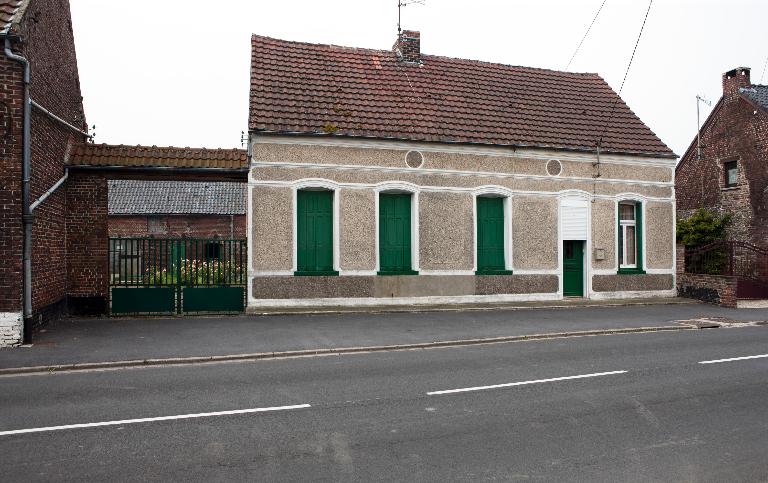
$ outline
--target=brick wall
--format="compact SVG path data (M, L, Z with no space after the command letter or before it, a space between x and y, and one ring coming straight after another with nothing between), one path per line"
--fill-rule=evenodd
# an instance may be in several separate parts
M108 279L108 216L107 179L104 174L85 173L73 170L68 181L67 198L68 211L66 216L67 230L66 236L68 263L67 264L69 313L80 315L102 314L106 312L106 302Z
M152 236L160 238L221 238L226 239L233 238L238 239L246 237L246 215L180 215L144 216L121 216L110 216L108 228L110 237L147 237Z
M681 160L676 171L676 190L678 218L683 220L700 207L723 213L731 213L734 217L728 233L729 238L765 245L768 235L768 115L763 109L755 107L738 93L738 88L749 84L748 71L731 72L723 77L724 95L701 130L702 158L698 159L695 139L691 147ZM732 160L738 160L738 184L736 188L726 188L723 163Z
M85 126L85 122L69 4L69 0L32 0L26 12L20 29L25 40L23 51L32 67L30 95L36 102L77 127ZM36 211L33 229L33 308L36 324L44 323L46 319L57 318L65 300L67 287L66 228L66 187L49 197ZM64 162L72 143L84 142L84 137L53 120L36 109L33 109L32 128L32 156L31 199L36 200L64 175Z
M2 118L0 126L0 260L4 261L0 265L0 313L17 313L22 311L21 297L22 247L21 198L22 135L23 105L23 70L20 65L7 59L4 54L0 54L0 114Z
M736 294L737 284L737 277L713 275L695 274L684 273L677 276L677 283L678 295L682 297L692 298L727 307L735 308L737 304Z
M21 39L13 48L30 62L31 70L30 96L39 104L78 127L85 124L68 0L32 0L20 24L19 32ZM10 114L12 128L9 136L5 128L8 121L3 121L0 147L3 155L0 161L0 255L4 262L0 268L0 312L21 311L22 276L21 263L22 254L21 189L23 98L22 67L0 56L0 114ZM59 317L65 306L67 285L65 212L66 208L66 186L45 200L34 213L32 257L33 322L36 326ZM31 122L31 201L35 201L64 175L64 161L70 145L84 140L82 136L54 121L33 107Z

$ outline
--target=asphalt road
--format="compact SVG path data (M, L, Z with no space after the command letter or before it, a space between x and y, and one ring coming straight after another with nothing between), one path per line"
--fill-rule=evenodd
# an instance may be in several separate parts
M768 326L682 332L572 338L466 347L191 366L132 369L0 378L0 469L3 481L304 481L466 481L473 480L620 481L768 481L768 357L708 363L703 362L768 354ZM212 412L249 410L229 415ZM169 416L173 419L135 420Z

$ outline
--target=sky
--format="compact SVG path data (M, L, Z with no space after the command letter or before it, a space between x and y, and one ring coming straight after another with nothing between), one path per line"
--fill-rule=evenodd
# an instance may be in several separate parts
M397 34L397 0L70 0L82 91L89 125L95 125L96 143L223 148L241 147L241 132L247 130L250 47L251 33L289 40L389 50ZM628 105L680 157L696 134L696 94L716 102L722 93L721 74L737 66L752 67L752 83L768 84L768 72L763 73L768 57L768 0L653 0L651 11L621 96ZM402 8L402 28L421 31L421 53L560 70L564 70L603 0L423 0L424 5L412 4ZM648 0L608 0L570 67L569 71L598 73L618 92L648 6ZM712 108L701 103L701 123Z

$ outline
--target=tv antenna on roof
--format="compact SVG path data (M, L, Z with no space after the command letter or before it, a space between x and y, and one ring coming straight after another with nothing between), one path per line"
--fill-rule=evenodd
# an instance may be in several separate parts
M403 7L414 4L423 5L425 4L426 0L398 0L398 34L402 33L401 24L401 11Z
M697 105L697 159L700 160L701 158L701 148L700 133L701 129L700 118L700 103L705 103L706 105L711 107L712 103L711 101L699 95L696 95Z

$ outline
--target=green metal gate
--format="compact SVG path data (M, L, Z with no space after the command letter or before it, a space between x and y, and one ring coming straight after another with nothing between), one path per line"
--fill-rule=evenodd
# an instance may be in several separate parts
M110 313L114 315L135 314L239 313L244 311L246 301L247 269L247 242L243 239L170 239L148 238L109 238L109 281Z

